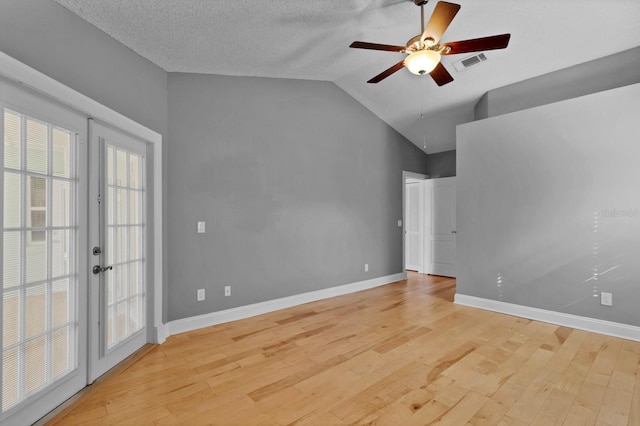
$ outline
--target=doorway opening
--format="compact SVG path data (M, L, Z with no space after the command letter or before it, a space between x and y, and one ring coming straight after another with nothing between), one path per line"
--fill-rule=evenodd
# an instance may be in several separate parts
M403 263L405 271L414 271L418 273L451 277L456 277L456 241L457 237L456 220L456 177L430 179L425 175L409 172L403 172Z

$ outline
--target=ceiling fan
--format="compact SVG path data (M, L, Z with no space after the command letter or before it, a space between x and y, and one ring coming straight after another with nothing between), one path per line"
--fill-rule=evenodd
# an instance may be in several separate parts
M460 5L443 1L438 2L425 28L424 21L424 6L428 0L411 0L421 8L421 34L410 39L405 46L381 44L356 41L351 44L351 48L367 49L403 53L408 54L406 58L369 80L367 83L377 83L406 66L414 74L421 75L429 73L439 87L455 80L440 62L441 55L448 55L507 48L511 34L505 34L440 44L440 39L461 7Z

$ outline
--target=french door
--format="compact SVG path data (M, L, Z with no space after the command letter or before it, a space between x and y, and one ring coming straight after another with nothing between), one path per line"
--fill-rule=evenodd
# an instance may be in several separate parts
M0 251L2 274L2 332L0 336L2 355L0 363L1 401L0 424L30 424L84 387L87 380L87 282L85 273L87 265L86 247L87 213L81 208L86 190L86 154L86 118L47 100L0 81L0 133L3 138L0 157L2 165L2 225Z
M95 219L91 225L91 255L90 312L89 381L91 382L141 347L146 343L146 325L145 321L146 289L146 144L122 132L90 120L90 144L92 172L89 196L90 217Z
M146 343L147 339L146 309L147 273L146 144L131 136L88 119L58 103L0 79L0 134L4 138L0 148L0 186L2 190L0 218L3 227L0 236L0 268L2 299L0 314L2 321L0 371L0 423L4 425L30 425Z

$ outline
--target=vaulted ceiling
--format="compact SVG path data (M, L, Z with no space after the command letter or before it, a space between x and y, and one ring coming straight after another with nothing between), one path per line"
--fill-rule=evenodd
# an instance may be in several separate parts
M449 0L461 4L461 9L443 36L443 41L454 41L511 32L511 40L508 49L485 52L486 61L459 73L452 64L470 55L445 56L442 61L456 80L439 88L429 76L421 77L402 70L378 84L366 84L367 80L402 59L404 55L400 53L350 49L349 44L354 40L401 45L420 32L420 9L410 0L272 0L266 1L223 0L54 0L167 71L332 81L428 154L455 149L455 125L473 120L473 107L482 95L488 90L605 56L640 45L640 0ZM437 1L431 0L425 7L426 19L430 16Z

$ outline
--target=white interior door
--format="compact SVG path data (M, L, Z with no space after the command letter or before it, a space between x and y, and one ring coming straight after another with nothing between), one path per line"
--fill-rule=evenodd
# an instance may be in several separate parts
M430 188L426 192L430 195L429 236L430 250L428 250L430 256L428 270L429 274L452 277L456 276L455 260L456 256L456 188L455 177L428 180L426 183Z
M422 251L423 245L423 226L422 210L423 206L422 193L422 183L417 181L415 182L409 182L405 184L405 210L406 214L405 221L405 256L406 262L405 269L414 271L423 272L423 255Z
M68 110L60 105L0 80L0 134L4 135L0 153L2 197L0 247L2 286L2 301L0 312L2 320L0 374L0 422L4 425L26 425L34 422L85 386L87 367L86 333L87 329L87 257L86 181L86 118Z
M90 288L90 332L89 381L91 382L141 347L146 343L146 257L146 147L145 143L131 136L91 120L90 125L90 146L93 175L89 198L91 217L99 219L91 223L91 243L93 254L91 261L92 277Z

